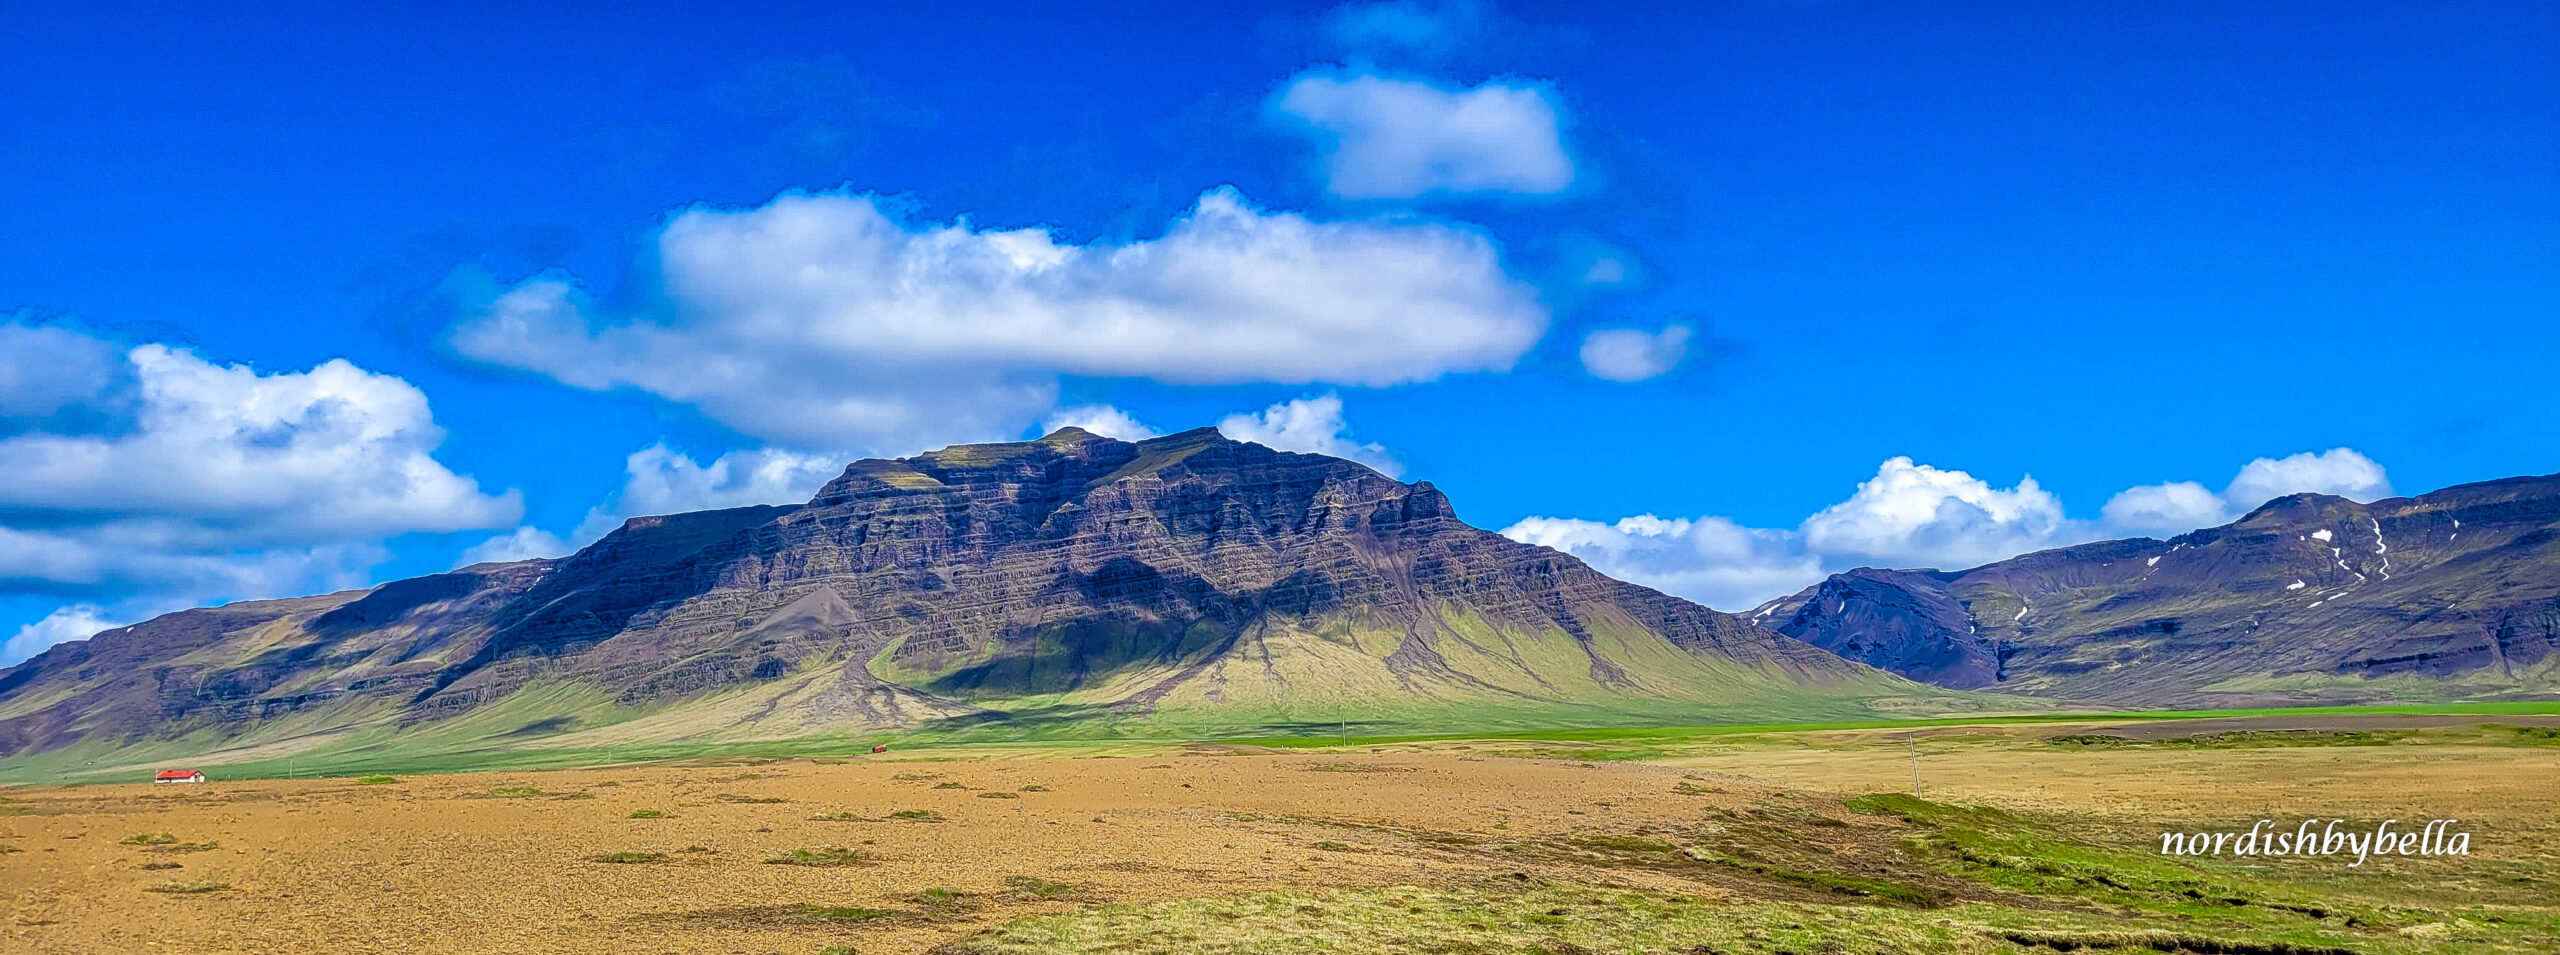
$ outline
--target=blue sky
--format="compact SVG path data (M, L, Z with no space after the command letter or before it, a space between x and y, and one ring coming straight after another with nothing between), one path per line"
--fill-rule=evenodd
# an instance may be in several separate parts
M1950 566L2093 536L2170 532L2230 518L2261 494L2313 489L2370 497L2555 468L2560 296L2560 9L2546 3L1958 4L1760 1L1687 5L970 5L627 5L551 11L448 3L424 13L76 5L0 10L0 467L0 660L181 605L365 585L482 558L561 552L633 513L797 498L851 457L1028 434L1061 419L1166 431L1211 424L1277 445L1350 454L1449 490L1464 517L1729 610L1858 563Z

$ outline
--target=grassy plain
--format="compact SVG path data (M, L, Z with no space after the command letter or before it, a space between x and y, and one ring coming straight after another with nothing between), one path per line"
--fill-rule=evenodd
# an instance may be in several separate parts
M2107 721L1565 731L1312 745L1141 742L746 755L591 768L0 790L0 951L941 953L964 955L1083 953L1862 953L2245 952L2249 953L2560 952L2560 716L2500 712L2286 712ZM2315 819L2460 819L2472 852L2460 857L2162 858L2158 833ZM1925 801L1910 796L1915 754Z

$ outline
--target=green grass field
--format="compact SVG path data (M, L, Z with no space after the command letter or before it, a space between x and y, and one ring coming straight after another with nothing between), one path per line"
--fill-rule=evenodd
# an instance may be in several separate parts
M756 741L699 740L560 746L509 737L518 720L576 700L553 700L493 708L409 732L369 731L342 736L301 752L227 760L203 758L198 744L184 738L123 750L90 744L0 761L0 782L65 784L129 781L136 767L164 762L219 769L222 778L239 779L465 772L579 767L694 759L753 759L845 756L887 744L903 755L1043 750L1069 755L1211 743L1294 749L1379 746L1482 740L1578 744L1578 758L1649 758L1683 745L1760 736L1854 730L2072 723L2366 715L2500 716L2560 714L2560 701L2391 704L2286 708L2104 712L1989 713L1898 719L1817 719L1683 724L1677 720L1697 708L1498 708L1471 706L1372 715L1368 720L1232 719L1213 721L1042 718L1038 713L1005 722Z
M1604 871L1675 874L1725 888L1728 898L1634 889L1621 884L1491 880L1483 884L1328 888L1114 906L1019 920L936 949L953 955L1165 955L1216 951L1270 955L1416 952L1527 955L1646 953L1909 955L1916 953L2245 953L2249 955L2354 955L2539 952L2560 941L2560 914L2540 888L2548 869L2501 867L2494 879L2437 870L2356 882L2310 867L2281 868L2159 856L2076 837L2065 821L1928 801L1901 794L1875 794L1841 801L1757 806L1685 832L1675 826L1647 836L1585 836L1560 844L1514 841L1503 848L1520 858L1569 858ZM1900 828L1866 834L1832 812L1897 819Z

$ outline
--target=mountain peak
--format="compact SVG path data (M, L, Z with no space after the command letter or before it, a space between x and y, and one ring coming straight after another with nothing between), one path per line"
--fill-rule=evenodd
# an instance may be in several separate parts
M1095 434L1079 427L1071 426L1063 426L1041 437L1037 443L1047 444L1055 446L1071 446L1097 440L1110 440L1103 436Z
M2331 494L2305 492L2274 497L2233 522L2158 540L2143 538L2096 541L2026 554L1963 571L1904 574L1863 569L1843 573L1757 609L1753 619L1846 656L1946 687L1991 686L2039 695L2151 705L2250 706L2394 699L2431 682L2447 697L2546 692L2560 669L2560 550L2560 479L2527 476L2363 503Z
M157 618L107 639L67 644L0 674L0 758L107 736L126 742L205 731L221 737L284 714L396 714L401 728L500 705L563 732L615 714L683 708L718 733L780 738L866 727L1009 719L1026 704L1116 719L1185 710L1277 724L1385 707L1435 713L1476 700L1566 710L1605 702L1688 711L1771 699L1903 692L1907 685L1710 609L1602 576L1573 558L1464 524L1438 490L1331 456L1280 451L1199 428L1131 443L1064 428L1032 441L958 445L911 457L854 461L807 504L639 517L574 555L399 582L362 594L263 602ZM613 706L542 711L564 683L608 692Z

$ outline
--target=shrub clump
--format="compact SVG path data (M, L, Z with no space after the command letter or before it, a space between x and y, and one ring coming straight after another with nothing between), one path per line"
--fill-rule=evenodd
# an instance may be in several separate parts
M762 860L766 864L826 867L855 866L871 864L874 860L862 850L842 847L827 846L797 848L779 852Z
M2065 734L2049 738L2046 742L2051 745L2089 748L2096 747L2118 747L2143 745L2141 740L2109 734Z
M1014 901L1038 901L1079 898L1084 895L1084 888L1075 885L1053 882L1030 876L1014 876L1006 879L1008 890L1001 896Z

